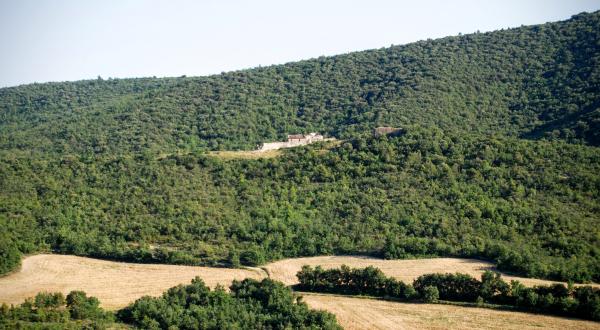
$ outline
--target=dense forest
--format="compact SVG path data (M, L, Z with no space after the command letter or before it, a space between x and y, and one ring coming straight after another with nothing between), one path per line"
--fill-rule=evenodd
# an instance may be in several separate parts
M484 272L479 280L467 274L442 274L438 273L421 275L412 284L408 284L391 277L386 277L382 271L374 267L369 267L362 269L352 269L344 265L339 269L331 269L325 270L318 266L314 269L305 265L297 274L300 283L296 287L301 290L352 295L367 295L407 301L421 301L431 303L440 300L473 303L481 307L500 307L566 316L572 316L600 321L600 289L589 286L573 287L558 283L552 285L528 287L513 279L510 284L501 279L501 274L489 271Z
M205 77L118 79L38 84L0 89L0 149L11 153L109 155L137 152L172 152L176 150L217 149L251 149L261 142L280 139L290 132L318 131L343 139L380 125L403 126L418 123L427 127L434 126L446 130L565 140L575 143L600 145L600 12L580 14L567 21L491 32L429 40L398 46Z
M0 161L6 214L12 215L2 224L14 236L3 246L28 253L44 247L63 253L145 262L223 265L257 265L277 258L338 253L368 253L390 258L399 258L435 255L481 257L496 261L500 268L532 276L581 281L600 280L600 247L598 235L600 179L600 153L593 147L556 142L519 140L514 138L490 138L445 134L441 130L412 128L399 137L357 138L326 150L317 145L290 150L279 158L227 161L205 154L176 155L158 159L141 158L28 160L14 157Z
M0 233L0 274L14 270L23 254L48 251L131 261L230 266L255 265L279 258L339 253L364 253L390 258L433 256L466 256L496 261L501 269L531 276L577 281L600 281L600 100L600 12L577 15L564 22L422 41L416 43L206 77L115 79L29 85L0 89ZM227 161L206 153L210 150L251 149L262 142L283 138L288 133L305 133L315 130L339 139L338 143L316 145L288 150L278 158ZM372 137L372 128L381 125L400 127L403 133L394 137Z

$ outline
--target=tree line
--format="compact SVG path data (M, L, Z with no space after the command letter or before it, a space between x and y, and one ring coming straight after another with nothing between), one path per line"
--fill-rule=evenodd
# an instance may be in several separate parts
M324 270L321 266L313 267L305 265L297 274L299 284L294 288L305 291L333 293L351 295L365 295L398 299L405 301L435 302L439 300L476 303L480 306L490 306L485 304L509 306L516 309L565 316L570 316L600 321L600 289L589 286L578 286L557 284L528 287L514 280L509 284L504 281L498 272L485 271L479 280L467 274L442 274L438 273L421 275L410 284L388 277L379 269L371 266L364 268L351 268L345 265L338 268Z
M105 311L99 307L100 303L98 299L94 297L88 297L86 293L82 291L71 291L66 297L60 292L53 293L43 292L38 293L34 298L28 298L21 304L17 306L11 305L10 307L4 303L0 306L0 328L37 329L90 329L103 328L115 322L113 313Z

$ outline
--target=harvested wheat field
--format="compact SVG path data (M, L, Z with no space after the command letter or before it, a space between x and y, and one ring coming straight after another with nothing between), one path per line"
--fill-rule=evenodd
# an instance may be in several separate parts
M130 263L115 262L75 256L43 254L23 258L21 270L0 279L0 302L19 303L41 291L60 291L66 294L72 290L79 289L99 298L104 308L113 309L122 307L145 295L157 296L175 285L188 283L196 276L200 276L211 288L220 283L227 288L233 279L243 279L248 277L258 279L268 276L289 285L297 283L296 274L302 265L321 265L326 268L338 267L344 264L353 267L365 267L370 265L380 268L389 276L393 276L408 283L421 274L440 272L458 272L467 273L478 277L485 269L493 269L493 264L473 259L444 258L406 260L387 260L358 256L329 256L287 259L268 264L264 268L267 272L257 268L238 269ZM552 283L549 281L505 276L505 280L516 279L528 285Z
M311 308L325 310L335 314L339 323L347 330L354 329L520 329L600 329L600 323L589 321L518 312L494 310L485 308L466 307L435 304L414 304L362 298L355 298L332 295L308 294L303 293L303 299Z
M268 264L264 268L269 274L271 278L284 282L287 286L298 283L296 275L303 265L309 265L314 267L320 264L324 269L333 268L337 268L344 264L354 268L363 268L369 266L373 266L382 270L387 276L391 276L408 283L412 283L414 279L421 275L431 273L454 273L458 272L468 274L477 278L486 270L492 270L497 271L492 263L476 259L452 258L437 258L421 259L399 260L387 260L363 256L320 256L316 257L310 257L287 259ZM502 273L503 277L505 281L518 280L522 283L529 286L556 283L552 281L512 276Z
M235 269L187 266L125 263L106 261L82 257L61 255L42 254L23 258L21 270L0 279L0 302L13 303L21 303L25 298L34 296L41 291L47 291L51 292L60 291L66 294L72 290L83 290L89 295L99 298L104 308L113 309L123 307L141 297L145 295L158 296L171 287L181 284L188 284L194 277L199 276L211 287L221 284L228 288L233 279L255 278L259 279L265 276L264 272L259 269Z

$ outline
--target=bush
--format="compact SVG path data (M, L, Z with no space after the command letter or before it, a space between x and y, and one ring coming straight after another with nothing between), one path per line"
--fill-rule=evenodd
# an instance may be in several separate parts
M265 258L262 252L256 249L252 249L254 250L249 250L242 252L239 258L239 260L243 265L252 266L257 266L264 263L265 262Z
M483 298L480 296L478 296L476 300L476 305L479 306L483 306L485 302Z
M41 292L43 293L39 293L35 296L34 303L35 308L57 308L65 305L66 301L64 296L61 292L51 293Z
M421 294L423 301L431 303L432 302L437 302L440 296L439 292L437 287L433 286L425 286L422 291Z
M477 280L469 275L456 273L458 274L428 274L420 276L414 281L413 285L418 292L423 296L425 287L432 286L436 287L439 292L439 298L443 300L466 301L474 302L480 294L481 288L481 282Z
M81 291L71 291L67 296L66 300L68 309L69 308L71 317L74 319L95 319L101 317L103 313L102 309L99 307L100 303L98 299L94 297L87 297L85 292Z
M5 274L17 268L20 264L21 254L19 250L12 239L8 235L5 231L0 234L0 275Z

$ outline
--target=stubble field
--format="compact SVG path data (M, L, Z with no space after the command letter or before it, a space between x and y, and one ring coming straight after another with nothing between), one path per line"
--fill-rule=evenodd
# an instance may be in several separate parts
M268 272L270 277L289 285L298 283L296 275L303 265L315 266L320 265L325 269L332 268L337 268L344 264L354 268L363 268L369 266L373 266L379 268L388 276L394 277L407 283L412 283L414 279L424 274L433 273L454 273L458 272L468 274L476 278L480 278L481 274L487 270L496 270L493 263L475 259L451 258L440 258L397 260L386 260L362 256L320 256L316 257L310 257L286 259L271 263L263 267ZM511 280L517 280L528 286L539 285L547 285L555 282L544 280L513 276L502 274L504 280L508 282Z
M72 290L82 290L91 295L99 298L104 308L112 310L122 308L144 295L158 296L172 286L189 283L194 277L199 276L211 287L221 284L227 288L233 279L251 278L260 279L269 276L288 285L297 283L295 275L302 265L321 265L325 268L338 267L343 264L353 267L376 266L389 275L409 283L421 274L439 272L462 272L478 277L485 270L494 269L493 264L474 259L442 258L407 260L387 260L358 256L329 256L287 259L265 265L263 269L257 268L236 269L166 265L122 263L74 256L41 254L24 258L20 270L0 279L0 302L17 304L41 291L68 293ZM529 329L535 328L562 329L600 329L600 323L580 320L508 311L446 305L404 303L362 298L302 293L304 300L313 308L327 310L335 314L341 325L348 329ZM547 284L551 281L504 276L506 280L517 279L528 285Z
M145 295L158 296L171 287L181 284L188 284L195 276L200 276L210 287L214 287L218 284L228 287L234 279L254 278L259 279L264 277L264 272L259 269L236 269L167 265L122 263L74 256L42 254L23 258L21 270L0 279L0 302L17 304L41 291L53 292L58 291L66 294L72 290L82 290L100 300L103 308L114 309L123 307Z
M519 330L536 329L600 329L600 324L595 322L551 316L509 311L505 311L481 308L434 304L421 304L394 302L381 300L346 297L333 295L304 294L303 299L311 308L326 310L335 314L339 323L347 330L374 329L511 329Z

